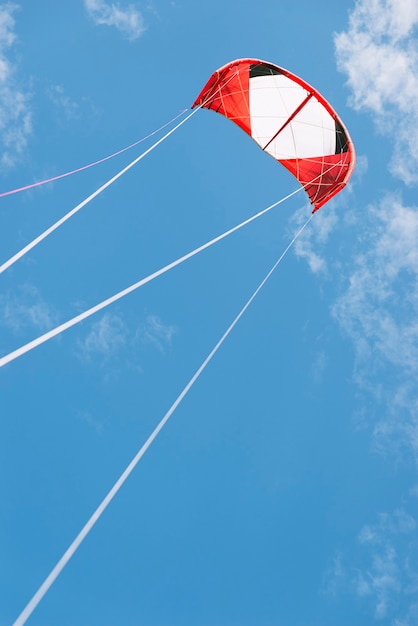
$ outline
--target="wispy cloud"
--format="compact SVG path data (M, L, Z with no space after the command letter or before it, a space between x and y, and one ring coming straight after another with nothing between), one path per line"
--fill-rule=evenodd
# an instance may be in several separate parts
M105 367L109 375L109 366L114 366L114 374L120 370L121 358L126 366L137 371L143 371L137 360L141 357L140 345L149 345L163 355L170 346L176 330L174 326L163 323L157 315L147 315L145 322L136 328L132 328L119 314L107 313L92 325L91 329L85 337L77 342L76 354L79 359L86 363L99 363Z
M333 208L326 211L322 212L320 219L313 219L309 229L305 230L295 243L294 250L297 256L305 260L313 273L322 274L326 275L328 270L325 256L323 251L331 233L334 229L338 218ZM306 221L306 208L304 207L296 211L291 222L299 227Z
M52 312L50 306L44 301L37 288L29 284L20 287L15 294L8 293L0 295L0 325L9 329L15 334L19 334L28 329L34 328L41 331L45 331L52 327L55 320L55 316Z
M416 30L418 26L418 3L414 0L357 0L355 8L351 14L347 31L335 35L335 44L338 68L348 76L348 83L352 93L352 105L358 110L365 110L371 112L378 130L394 138L394 151L391 167L392 173L408 184L418 182L418 109L416 105L418 98L418 40L416 36Z
M418 394L416 383L418 372L418 252L416 243L418 239L418 211L416 207L404 205L400 194L387 193L379 202L364 209L355 231L351 230L352 251L349 263L342 261L339 266L339 280L344 289L332 307L333 314L346 334L352 341L355 351L354 379L362 389L372 392L380 407L374 428L376 446L382 450L387 446L396 451L395 442L409 447L418 459Z
M128 334L128 330L123 320L118 315L106 313L99 321L94 323L90 331L83 340L79 340L77 344L78 350L78 356L82 359L87 361L96 358L107 360L114 356L119 350L125 346Z
M387 194L377 206L370 206L367 210L366 220L369 224L370 231L362 233L364 238L361 248L353 263L347 290L339 299L334 308L334 313L346 330L354 340L359 358L368 360L372 352L376 359L381 359L403 369L407 374L418 374L418 249L416 243L418 239L418 212L415 207L404 206L400 197L394 194Z
M418 602L418 571L416 567L417 547L417 520L402 507L390 513L379 513L376 523L364 525L348 551L336 553L324 578L324 591L333 596L343 592L362 598L368 605L376 620L385 619L384 623L393 626L411 626L415 623L413 616L417 614Z
M59 124L73 123L79 120L84 120L89 117L96 117L101 114L101 110L94 104L88 96L80 96L77 100L68 94L65 87L61 84L47 84L45 92L50 101L53 105L57 120Z
M47 93L52 103L56 106L63 110L65 115L67 119L73 119L78 117L79 113L79 104L73 100L66 94L62 85L55 85L48 88Z
M345 222L346 237L350 240L350 255L341 254L331 270L340 292L332 308L333 315L352 342L355 352L354 378L359 387L373 396L374 416L368 407L367 424L373 424L374 446L383 452L409 451L418 460L418 272L418 206L405 202L402 192L393 193L386 191L375 201L357 211L350 211ZM415 0L357 0L351 13L347 30L334 37L338 68L347 75L351 94L350 103L356 110L369 112L376 129L394 143L389 171L409 186L418 182L418 111L416 104L418 93L418 45L416 35L418 23L418 5ZM417 530L417 520L400 507L393 512L379 515L376 523L363 526L351 554L338 555L338 567L329 568L332 585L351 591L371 606L375 618L393 626L413 626L418 618Z
M347 573L341 552L337 552L332 558L328 567L324 574L321 589L321 593L335 597L339 594L341 589L347 586Z
M355 380L363 389L373 393L377 408L374 422L375 446L383 451L406 445L418 459L418 321L418 208L403 201L402 193L385 192L375 203L361 208L361 213L352 207L354 197L345 191L333 201L333 206L322 210L297 243L295 250L299 257L304 258L313 272L332 280L341 292L331 310L341 327L352 341L355 349ZM396 171L407 184L418 181L418 110L416 103L418 96L418 44L413 35L418 22L418 5L415 0L357 0L350 16L348 30L335 36L337 64L347 76L352 95L351 103L355 108L372 111L379 128L384 128L395 147ZM352 181L354 189L367 170L367 157L359 157ZM336 238L339 249L330 254L331 244ZM299 224L305 216L297 214L295 219ZM404 145L404 135L413 143ZM345 242L350 241L349 255ZM337 239L344 229L344 238ZM392 64L395 57L400 63Z
M137 338L143 343L151 344L162 353L164 353L166 348L171 346L172 339L177 330L174 326L163 323L157 315L148 315L145 323L138 328L137 334Z
M29 107L29 95L20 88L16 76L16 70L8 56L10 49L16 44L16 36L14 31L15 23L14 15L19 9L18 5L11 3L5 3L0 6L0 145L1 153L0 162L3 167L12 168L17 162L27 146L28 138L32 131L32 116Z
M417 577L418 573L415 569L414 558L416 554L416 520L403 509L399 509L390 514L386 513L380 514L377 524L371 525L366 525L361 529L358 539L362 547L363 565L358 567L353 579L355 592L361 597L369 597L373 604L375 617L382 618L395 611L399 612L400 599L405 600L413 606L418 599ZM400 620L393 615L394 619Z
M81 410L76 413L76 418L83 422L95 431L98 435L102 434L104 425L102 421L94 416L90 411L86 410Z
M138 39L146 30L143 16L135 4L130 4L123 6L116 2L108 2L105 0L84 0L87 11L94 22L99 25L105 25L114 27L130 40Z

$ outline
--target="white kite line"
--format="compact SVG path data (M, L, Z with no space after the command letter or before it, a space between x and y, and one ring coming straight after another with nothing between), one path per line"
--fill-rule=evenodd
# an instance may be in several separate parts
M243 315L297 239L312 219L312 213L299 230L254 292L217 343L197 370L151 434L121 475L76 537L15 621L12 626L23 626L42 599L101 516L151 445L176 409L190 390L194 384Z
M75 325L134 291L177 266L206 249L225 238L246 225L252 222L296 194L303 190L303 186L299 188L289 194L256 214L211 240L147 276L96 305L70 319L66 322L60 325L4 356L0 358L0 368L26 353Z
M2 273L16 262L58 228L80 210L117 180L153 150L173 133L198 111L197 108L186 117L150 147L95 191L42 233L5 262L0 267L0 274Z
M0 193L0 198L19 193L25 191L50 183L86 170L96 166L125 152L142 143L168 126L176 120L188 110L184 109L176 116L161 126L142 138L127 146L109 155L72 170L54 176L46 179L41 180L16 188Z

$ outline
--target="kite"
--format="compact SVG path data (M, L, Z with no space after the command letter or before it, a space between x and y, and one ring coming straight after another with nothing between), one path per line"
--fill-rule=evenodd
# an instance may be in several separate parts
M335 111L320 93L299 77L273 64L253 59L239 59L228 64L214 72L192 106L193 111L166 134L48 229L0 267L0 273L20 258L121 176L167 138L200 108L211 109L227 117L242 129L268 154L280 163L296 177L301 187L280 200L181 257L28 343L0 358L0 367L38 346L130 293L233 233L266 213L304 188L313 207L312 213L290 242L244 305L136 454L12 625L23 626L44 596L89 533L167 422L241 318L313 217L314 213L334 196L347 184L355 165L355 151L347 130ZM59 176L0 194L6 196L64 177L94 166L138 144L141 140L110 156Z
M258 59L238 59L225 65L213 73L192 106L214 110L232 121L248 134L261 148L291 172L305 189L315 212L342 189L350 178L355 162L355 151L348 132L336 112L320 93L299 77L276 65Z

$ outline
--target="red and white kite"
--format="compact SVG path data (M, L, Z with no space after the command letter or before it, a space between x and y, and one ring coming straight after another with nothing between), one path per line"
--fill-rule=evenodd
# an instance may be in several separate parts
M315 212L343 188L350 177L355 163L355 151L348 132L336 112L320 93L299 77L280 67L257 59L239 59L227 64L214 72L194 103L192 108L198 106L216 111L234 122L253 138L260 147L290 171L306 190Z

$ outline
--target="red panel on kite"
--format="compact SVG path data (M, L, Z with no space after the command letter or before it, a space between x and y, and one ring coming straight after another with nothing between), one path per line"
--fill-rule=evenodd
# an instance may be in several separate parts
M347 130L329 103L313 88L300 78L275 65L257 59L240 59L223 66L212 75L193 105L213 110L232 120L254 139L262 149L278 161L294 175L306 190L315 211L343 188L350 177L355 163L355 151Z

